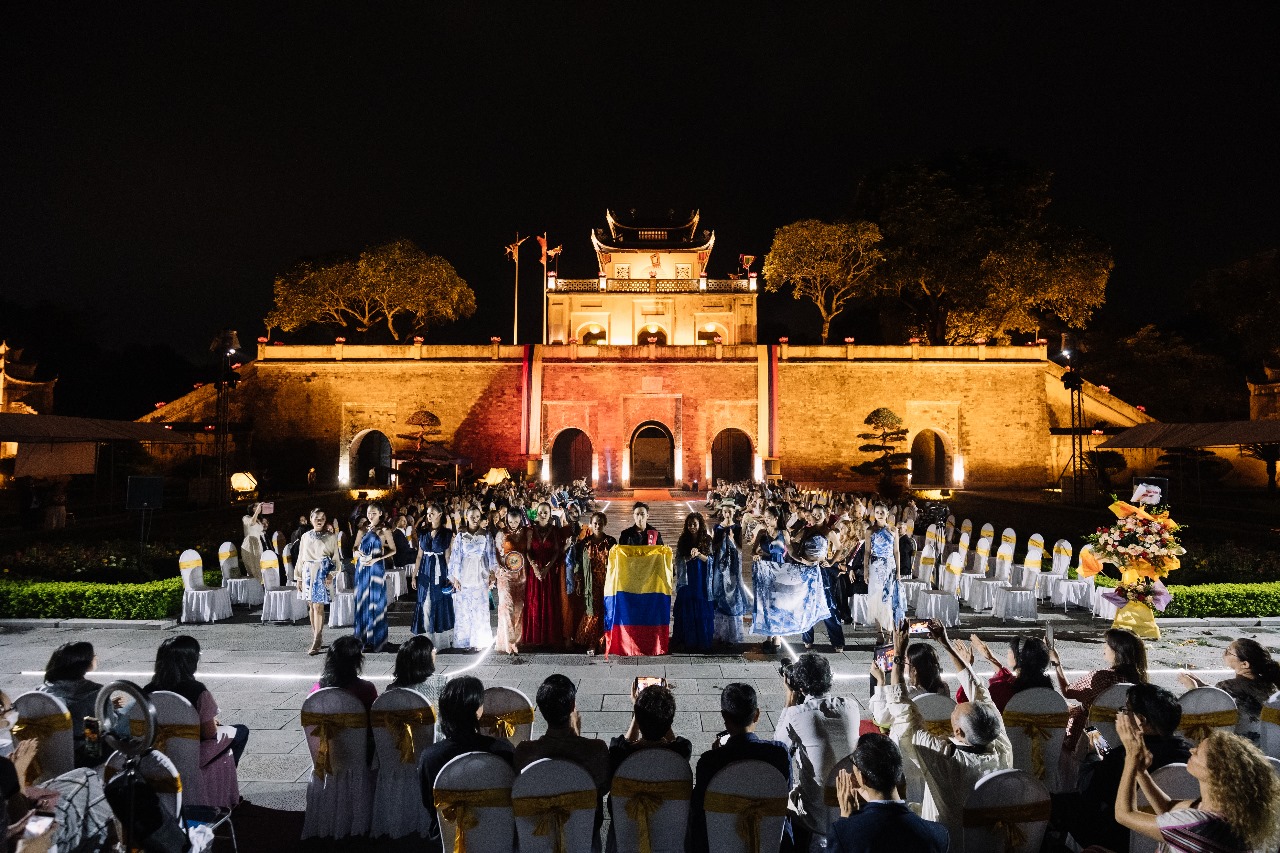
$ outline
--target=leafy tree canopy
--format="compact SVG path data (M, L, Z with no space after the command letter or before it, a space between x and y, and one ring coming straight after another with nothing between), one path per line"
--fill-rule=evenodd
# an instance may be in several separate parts
M323 263L303 262L274 282L275 307L264 320L268 330L277 328L287 332L320 322L365 333L382 323L396 341L405 333L425 331L427 327L473 315L476 306L474 293L446 259L426 253L410 240L400 240L364 251L358 258Z
M1231 354L1241 370L1257 373L1260 367L1280 368L1280 337L1277 333L1275 318L1280 315L1280 251L1271 249L1211 273L1195 288L1197 316L1212 321L1203 325L1218 332L1215 349L1225 354Z
M872 458L849 467L851 471L857 474L877 477L880 492L888 497L896 497L902 480L908 472L907 463L910 454L903 451L899 446L905 443L907 432L903 420L888 408L881 407L874 410L863 421L871 429L856 436L866 442L858 447L861 452L873 454Z

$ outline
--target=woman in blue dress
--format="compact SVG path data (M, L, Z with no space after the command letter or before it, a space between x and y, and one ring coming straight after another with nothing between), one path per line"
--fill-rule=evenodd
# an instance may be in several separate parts
M379 652L386 645L388 636L386 613L387 604L385 582L385 573L396 551L392 535L383 523L384 513L380 504L371 503L365 512L370 525L359 541L356 554L354 636L361 641L366 651Z
M816 624L830 618L830 614L818 559L826 554L827 542L823 536L809 535L793 547L789 543L783 521L790 515L786 505L767 507L762 530L758 533L754 547L753 580L754 603L751 633L767 637L763 648L767 651L777 650L779 637L808 631Z
M461 584L449 576L449 559L452 549L453 531L443 526L444 512L439 503L428 504L426 512L427 527L420 537L418 559L410 579L410 587L417 590L417 600L411 628L413 634L441 634L451 631L455 624L452 596ZM436 641L436 648L447 648L444 642Z
M720 517L714 529L712 540L712 598L714 605L714 639L715 643L736 644L742 642L742 617L746 610L746 598L743 585L739 544L742 529L735 520L737 506L731 502L720 506Z
M886 637L891 636L894 628L901 623L905 615L905 598L899 578L900 555L898 537L889 522L889 509L885 503L877 501L874 505L866 542L863 553L864 565L863 575L868 586L868 617L876 622L879 632Z
M682 534L678 540L675 558L676 601L674 608L674 627L671 645L687 650L711 650L714 628L714 608L711 585L711 566L712 542L701 514L694 512L687 515Z

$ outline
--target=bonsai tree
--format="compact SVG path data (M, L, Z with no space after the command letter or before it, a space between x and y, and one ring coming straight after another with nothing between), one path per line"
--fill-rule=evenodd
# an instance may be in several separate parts
M1086 453L1086 460L1089 467L1094 471L1103 491L1108 493L1113 490L1112 476L1121 472L1127 467L1127 461L1121 452L1110 450L1091 450Z
M880 492L887 497L896 498L901 491L902 483L908 470L906 463L910 455L902 449L908 432L902 419L889 409L881 407L871 412L864 421L870 430L856 436L866 442L859 446L859 451L875 455L871 458L851 467L851 471L857 474L876 477Z

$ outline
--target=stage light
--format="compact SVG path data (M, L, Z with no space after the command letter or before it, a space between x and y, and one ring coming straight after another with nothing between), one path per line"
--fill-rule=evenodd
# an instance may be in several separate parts
M249 472L238 472L232 474L230 481L231 488L238 492L253 492L257 487L258 483L255 477Z

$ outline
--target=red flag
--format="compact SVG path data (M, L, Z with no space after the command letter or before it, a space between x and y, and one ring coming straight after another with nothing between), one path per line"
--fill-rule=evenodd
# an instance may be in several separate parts
M535 238L540 245L542 254L541 257L541 263L546 267L548 259L547 246L547 241L545 236L539 236Z

